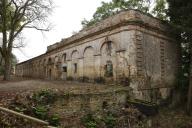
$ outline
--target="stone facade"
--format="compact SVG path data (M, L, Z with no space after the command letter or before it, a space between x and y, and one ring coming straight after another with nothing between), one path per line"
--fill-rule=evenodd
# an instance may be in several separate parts
M75 35L69 38L61 40L61 42L56 43L48 47L46 53L30 60L17 64L16 69L16 75L24 77L30 77L57 80L62 80L71 79L91 82L95 81L99 82L104 81L107 83L116 83L121 84L123 83L129 85L133 90L134 97L139 99L152 100L156 101L163 98L164 99L168 97L172 87L176 84L176 80L179 67L179 61L180 52L179 45L171 34L171 27L167 24L151 16L135 10L127 10L104 20L94 26L84 29Z

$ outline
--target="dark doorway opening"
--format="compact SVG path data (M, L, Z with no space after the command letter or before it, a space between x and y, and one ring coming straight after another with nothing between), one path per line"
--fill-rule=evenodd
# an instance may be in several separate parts
M49 80L51 80L52 76L52 71L53 70L49 69L49 73L48 77L49 75Z

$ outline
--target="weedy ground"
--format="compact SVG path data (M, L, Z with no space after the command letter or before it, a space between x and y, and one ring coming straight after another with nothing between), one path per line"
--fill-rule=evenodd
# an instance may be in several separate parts
M13 81L7 82L0 81L0 106L8 107L22 113L25 113L47 121L51 123L56 126L59 125L59 116L52 114L51 116L48 111L49 105L55 99L57 95L60 91L65 92L79 92L83 93L88 92L94 92L103 91L107 89L112 90L122 87L113 86L101 85L86 83L67 82L61 81L48 81L44 80L24 79L14 79ZM152 117L147 117L143 115L137 109L133 108L129 108L118 110L105 110L102 114L94 113L89 113L85 115L77 116L79 115L66 116L66 121L68 121L68 126L60 126L58 127L73 128L121 128L192 128L192 117L188 116L187 115L182 107L177 108L161 107L157 115ZM6 113L0 112L0 127L5 128L8 126L11 127L20 128L22 127L29 128L33 127L38 128L44 127L37 124L33 124L27 120L10 115Z

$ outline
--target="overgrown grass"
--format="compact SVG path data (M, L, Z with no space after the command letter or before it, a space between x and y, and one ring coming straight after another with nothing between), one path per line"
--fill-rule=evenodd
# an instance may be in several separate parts
M49 122L51 125L56 126L60 125L60 117L56 114L51 114L49 113L50 107L57 99L57 95L53 90L49 89L44 89L33 93L31 97L30 96L24 97L26 99L22 99L23 97L16 98L11 104L10 106L16 111L32 116L36 116L35 117Z

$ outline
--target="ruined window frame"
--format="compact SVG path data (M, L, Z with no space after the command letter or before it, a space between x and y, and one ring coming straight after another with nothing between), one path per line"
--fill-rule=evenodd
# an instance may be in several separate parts
M63 55L63 62L66 63L67 55L65 52Z
M63 68L62 66L63 72L67 73L67 66L64 66Z
M74 73L77 73L77 63L72 64L74 65Z
M105 72L105 76L108 77L113 77L113 64L111 60L108 60L106 63L105 67L104 68Z

